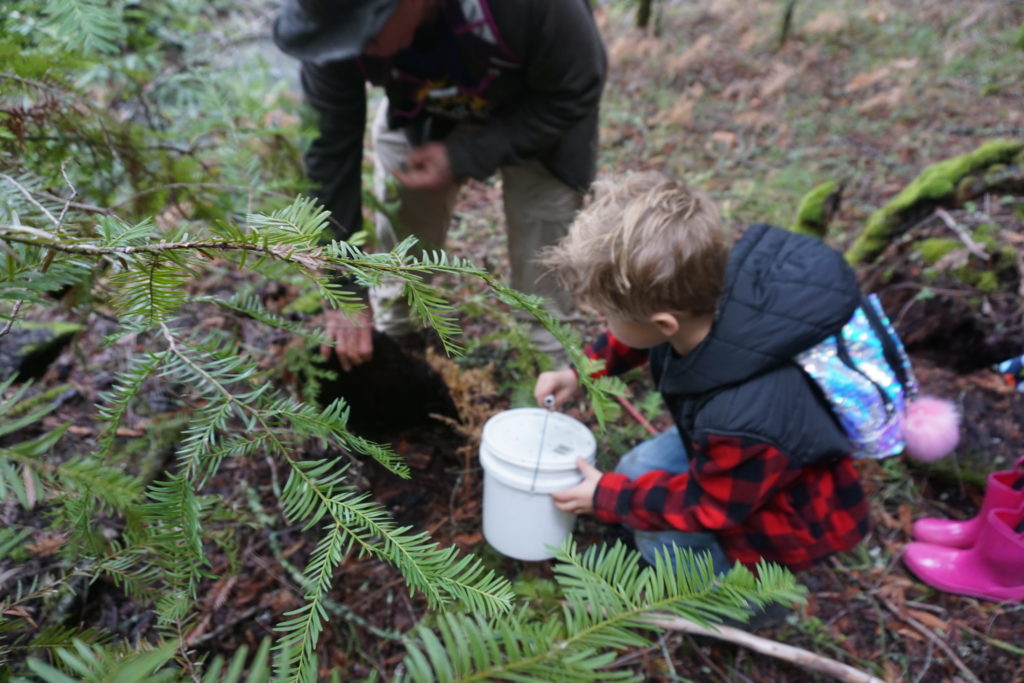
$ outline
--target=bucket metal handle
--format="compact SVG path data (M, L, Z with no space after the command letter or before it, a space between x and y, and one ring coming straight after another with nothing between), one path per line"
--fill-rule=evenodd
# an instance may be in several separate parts
M546 408L545 416L542 425L542 431L534 468L530 489L531 494L535 492L535 485L543 450L548 419L554 408L555 398L554 394L548 394L543 401Z

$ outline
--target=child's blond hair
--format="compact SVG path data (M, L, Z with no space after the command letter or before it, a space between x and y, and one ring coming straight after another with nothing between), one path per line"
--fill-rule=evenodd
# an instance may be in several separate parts
M713 313L722 290L731 240L714 203L705 195L657 172L643 172L612 179L600 184L594 201L578 215L568 234L558 245L547 250L540 258L574 295L579 303L628 320L643 320L653 313L668 311L686 311L696 314Z

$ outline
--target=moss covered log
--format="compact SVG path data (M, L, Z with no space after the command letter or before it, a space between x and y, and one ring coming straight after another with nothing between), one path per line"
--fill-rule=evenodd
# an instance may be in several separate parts
M979 187L994 188L1019 176L1007 172L1008 167L1024 168L1024 140L998 140L984 144L974 152L933 164L927 168L888 203L870 217L863 231L846 253L847 260L853 264L867 262L883 250L899 232L929 213L939 204L962 201L976 195ZM981 174L981 178L976 177L981 171L989 171Z
M798 207L795 221L790 227L791 231L809 235L824 239L827 231L828 222L834 211L833 207L838 201L837 183L833 181L828 181L815 187L803 197Z

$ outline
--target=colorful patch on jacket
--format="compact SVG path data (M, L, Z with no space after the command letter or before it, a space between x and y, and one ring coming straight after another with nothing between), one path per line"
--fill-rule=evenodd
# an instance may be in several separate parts
M1009 386L1016 388L1020 392L1024 393L1024 355L1022 355L999 363L993 368L1000 373Z

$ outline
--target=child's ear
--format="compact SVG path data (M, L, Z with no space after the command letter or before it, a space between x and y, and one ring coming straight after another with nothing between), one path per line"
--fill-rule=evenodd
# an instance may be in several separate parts
M680 324L676 316L671 313L665 312L659 312L651 315L649 319L651 323L657 326L662 334L667 337L671 337L678 332Z

